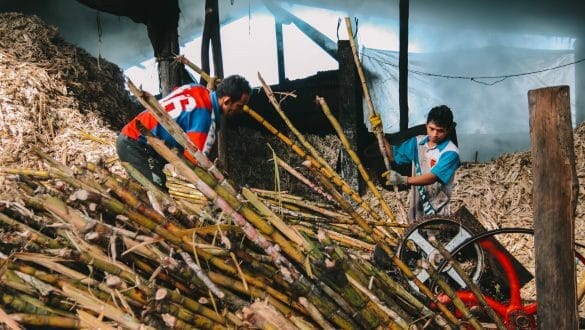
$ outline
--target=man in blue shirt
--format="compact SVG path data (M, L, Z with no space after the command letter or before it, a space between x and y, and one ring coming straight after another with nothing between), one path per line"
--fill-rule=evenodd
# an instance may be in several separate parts
M391 170L383 174L388 185L411 185L410 209L408 216L410 223L424 215L441 214L450 214L449 204L451 196L453 181L456 170L460 164L458 147L452 141L448 139L448 135L454 126L453 115L449 107L442 105L431 109L427 117L426 129L428 135L421 135L410 138L394 148L385 140L386 151L390 160L400 165L412 164L412 176L404 176L395 171Z

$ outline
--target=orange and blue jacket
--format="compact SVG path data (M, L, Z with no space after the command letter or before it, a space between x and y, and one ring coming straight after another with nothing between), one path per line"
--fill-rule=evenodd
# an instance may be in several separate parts
M203 151L205 143L207 139L212 119L212 111L214 111L216 127L219 127L220 116L219 105L215 91L210 91L204 86L196 84L188 84L177 88L170 94L159 101L167 112L178 124L186 133L189 139L196 145L199 150ZM187 159L196 164L196 160L179 145L176 141L148 110L144 110L133 119L122 129L121 133L129 138L147 145L145 137L140 132L136 125L137 120L145 127L156 137L164 141L171 148L176 148L185 155Z

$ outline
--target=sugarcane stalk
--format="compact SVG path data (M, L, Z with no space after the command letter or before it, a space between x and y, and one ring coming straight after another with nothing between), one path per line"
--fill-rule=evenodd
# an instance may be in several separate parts
M451 302L462 314L464 319L475 329L484 329L480 323L471 312L467 307L463 301L458 297L455 291L430 264L426 264L426 270L429 274L431 279L435 281L439 287L440 286L446 296L447 295L451 300Z
M304 197L290 194L285 191L276 192L276 191L265 190L257 188L249 188L256 194L261 198L272 199L272 200L281 198L283 200L290 201L288 200L295 201L299 202L304 201L311 204L321 208L333 209L332 204L328 202L321 202L313 200L309 201Z
M206 72L182 55L178 55L175 59L180 63L186 65L192 69L204 79L208 84L211 83L215 84L219 83L219 79L217 78L213 78Z
M210 284L214 285L208 281L204 281L199 277L195 277L188 275L185 278L191 283L201 288L201 287L205 286L211 290ZM232 295L226 296L225 297L225 293L221 298L225 298L225 301L232 305L233 307L237 308L241 308L245 303L238 298ZM130 281L129 272L122 269L120 273L115 273L120 269L114 269L114 272L108 272ZM186 243L184 243L179 245L178 253L183 253L184 250L189 250L193 251L192 247ZM93 254L94 261L104 261L102 268L103 267L109 267L113 266L109 264L104 259L94 255ZM202 270L199 275L201 276L205 276ZM189 268L183 267L182 270L186 270ZM177 237L169 233L172 237L176 238ZM81 242L77 242L78 246ZM121 268L125 265L120 265Z
M274 212L279 214L288 220L291 219L301 219L310 220L315 223L325 222L329 219L310 213L302 212L291 209L293 207L289 205L278 205L279 202L265 199L265 204L267 204L268 208ZM299 207L294 207L297 209Z
M4 270L1 278L2 282L2 285L15 290L29 295L33 295L38 292L36 288L28 282L26 282L20 277L14 271L10 269Z
M276 282L286 287L290 287L292 292L299 296L304 296L321 311L326 315L326 317L338 327L344 329L353 329L357 327L353 320L343 311L339 310L337 306L342 306L346 304L343 298L333 291L329 294L320 290L321 286L326 285L321 281L317 281L317 283L313 283L301 274L295 281L291 283L281 275L276 275L272 277ZM310 251L319 257L320 253L318 249L314 248ZM333 300L329 299L330 296Z
M354 218L359 226L368 234L372 234L372 238L379 243L381 247L402 272L418 286L422 292L430 298L436 300L433 294L428 287L417 278L403 261L398 258L386 242L391 237L380 237L369 225L352 207L332 186L331 183L318 172L311 167L309 163L305 162L305 164L308 168L330 192L334 198L338 199L340 206ZM436 306L441 310L452 323L457 324L458 320L448 309L444 304L438 302ZM389 242L395 244L396 246L396 242Z
M194 233L200 236L205 236L212 235L216 234L218 230L225 232L231 231L236 232L241 232L239 227L235 225L223 224L218 223L211 225L198 227L180 230L174 233L176 235L179 237L186 237L184 236L191 237Z
M98 288L99 290L92 288L92 294L104 301L108 301L111 297L113 293L112 289L101 281L89 280L87 276L83 274L73 278L66 278L65 276L46 273L28 265L24 265L19 263L20 264L11 264L10 267L20 274L28 276L61 288L64 283L67 283L71 285L75 285L78 289L88 289L88 283L93 286ZM136 306L141 306L147 302L141 295L128 295L131 299L132 304ZM130 292L133 290L125 290Z
M208 202L207 198L197 193L194 193L191 189L191 191L188 190L192 188L185 187L173 186L168 186L169 190L169 194L174 197L178 197L188 199L195 203L207 204Z
M294 282L292 285L293 291L299 296L305 296L322 314L338 328L347 329L355 329L359 327L346 313L338 308L339 304L339 301L334 302L328 299L324 296L325 292L320 289L319 285L320 281L316 284L309 282L302 274L298 281ZM338 295L341 299L341 301L345 301L342 297Z
M428 240L441 254L445 259L449 261L449 266L452 267L464 282L470 289L478 300L482 308L486 313L495 323L498 329L502 330L506 329L506 328L502 321L492 308L490 307L480 289L467 275L461 267L458 262L454 260L450 252L438 241L434 235L430 235Z
M239 214L263 234L268 236L290 257L295 261L299 263L302 263L304 256L298 245L294 245L282 235L290 236L294 234L289 227L285 225L283 226L279 225L280 229L284 230L285 234L281 234L281 231L275 229L270 222L268 222L248 205L241 202L236 198L231 195L229 191L223 189L221 185L217 184L214 178L206 172L199 168L195 168L194 172L198 178L202 180L206 185L215 190L215 193L227 202L232 209L239 210Z
M381 305L380 300L368 290L363 287L356 279L360 279L365 282L365 276L359 272L358 268L350 267L347 262L348 258L344 251L333 244L332 240L323 230L319 230L318 235L319 241L321 245L325 246L334 268L339 267L344 273L345 277L351 285L348 287L357 289L357 292L362 293L363 297L358 300L348 300L357 308L363 311L365 309L359 306L367 306L370 311L384 324L390 324L390 327L398 327L404 329L408 328L406 321L396 312L386 307ZM360 305L359 301L362 301Z
M203 316L194 313L174 303L161 303L157 305L157 311L164 314L162 315L171 315L175 318L172 327L178 329L190 329L188 328L217 330L228 329L224 324L219 324Z
M459 319L448 309L446 305L437 300L436 296L433 293L423 282L419 280L409 267L394 253L393 249L382 241L379 246L389 257L393 263L397 266L404 275L418 287L421 293L422 293L436 303L437 307L443 314L449 322L453 324L458 325Z
M349 237L354 236L355 233L347 229L343 228L335 228L332 226L326 224L310 222L300 221L296 222L295 220L293 227L294 228L312 238L316 236L316 231L322 228L324 229L333 230L337 233L341 235ZM345 241L343 238L337 241L344 246ZM362 237L364 236L359 236Z
M51 311L52 310L39 301L37 304L32 304L22 299L23 296L19 294L14 295L4 291L0 298L0 302L4 305L8 307L12 310L19 312L43 315L59 315Z
M345 214L341 214L313 204L305 200L297 200L284 197L278 201L284 204L289 205L293 205L302 209L306 209L320 214L328 218L340 219L347 219L350 217Z
M147 191L152 193L160 199L165 201L170 204L177 207L176 203L173 199L169 197L169 195L164 192L149 180L139 171L131 164L127 162L121 162L122 165L130 175L133 178L139 182Z
M61 163L57 161L44 152L38 147L34 146L33 149L34 152L43 159L47 161L50 165L54 167L60 171L68 175L73 175L73 171L68 167Z
M154 330L154 328L141 323L130 315L121 311L114 307L107 304L103 304L103 302L70 285L64 284L62 288L64 295L75 301L85 308L93 311L98 314L102 314L111 319L117 322L125 328L136 330L143 329Z
M274 296L266 291L264 291L259 288L254 286L249 286L247 290L241 282L237 281L232 278L216 272L208 272L209 277L213 282L235 291L248 295L251 298L258 298L264 300L266 300L284 315L291 315L295 313L292 309L287 306L287 304L292 305L291 298L273 289L273 294L278 294ZM299 310L298 307L296 311L303 312L305 311Z
M89 329L112 330L116 330L119 328L115 328L108 323L104 322L102 316L97 317L90 313L80 309L78 309L77 314L80 321L81 327L83 329Z
M14 313L9 316L15 321L20 323L24 325L42 328L48 328L46 327L57 328L80 328L81 324L78 318L74 317L54 316L49 316L36 314Z
M140 289L143 293L138 293L135 289L125 290L122 292L134 301L137 301L139 306L146 304L144 294L148 296L154 296L154 290L138 283L146 283L143 280L135 281L137 275L131 274L123 270L112 264L109 265L103 262L95 262L101 259L89 259L84 253L78 257L81 262L90 263L97 268L113 274L116 274L133 286L138 285ZM179 303L190 310L218 323L225 323L224 319L220 317L214 312L191 299L181 295L175 291L168 290L169 299L175 303ZM17 269L40 278L51 283L55 283L61 287L64 282L55 276L38 271L31 267L20 265ZM101 289L110 292L111 290L102 283L92 283ZM85 275L81 274L73 277L79 279L87 278ZM101 296L101 300L105 301L108 300L109 295ZM45 265L51 269L55 269L56 267L49 265ZM92 294L99 294L99 291L94 290ZM142 265L135 260L136 265L140 266ZM179 287L178 283L174 282L175 286ZM190 291L186 287L184 291Z
M128 206L135 210L149 219L157 223L164 223L167 230L171 232L182 229L180 226L170 221L163 215L144 203L133 194L120 185L118 181L111 177L108 177L105 182L104 185L110 189Z
M321 313L309 300L304 297L299 297L298 301L308 312L311 317L322 329L327 330L334 330L335 328L325 319Z
M293 195L289 194L287 190L283 190L279 191L269 190L258 188L251 188L249 189L258 195L258 196L263 197L267 196L270 197L286 196L292 199L303 199L303 197Z
M326 192L314 183L312 182L306 177L301 173L292 167L283 160L277 156L273 154L273 160L281 167L294 177L303 183L312 190L326 199L332 202L334 201L332 197Z
M383 305L379 298L372 292L365 287L358 281L352 277L348 275L347 277L350 283L369 298L376 306L390 317L396 325L402 329L409 329L409 325L398 313L391 309Z
M346 245L358 249L373 252L375 246L371 244L368 244L360 240L355 239L338 233L332 230L325 229L321 229L329 238L335 241L341 242Z
M319 102L324 113L337 133L346 151L357 167L359 172L374 196L376 197L380 204L389 221L393 223L397 221L394 214L371 179L358 156L352 148L340 124L330 111L329 107L324 98L316 96L317 102Z
M585 276L582 275L582 276L578 283L577 288L577 303L580 304L583 299L583 298L585 295Z
M36 170L32 169L12 168L0 167L0 173L15 175L20 175L32 177L42 180L44 180L49 179L53 177L52 173L50 171Z
M350 18L345 16L345 22L347 30L349 40L358 74L359 75L365 99L366 99L369 111L370 117L376 116L376 112L371 98L369 90L367 86L365 77L359 57L352 30ZM388 156L385 151L383 131L379 125L373 125L372 129L376 137L378 144L386 169L390 171L390 162Z
M233 219L235 224L241 227L246 235L253 243L262 248L273 257L273 261L277 267L282 268L292 282L294 277L298 276L298 272L290 262L280 253L278 248L271 243L253 226L247 221L245 217L234 209L230 204L239 203L238 207L241 207L241 211L246 211L251 210L240 203L226 190L223 191L227 192L221 196L197 175L202 175L204 171L200 171L196 174L189 166L175 154L165 146L163 142L151 136L147 136L147 141L155 150L159 154L169 162L174 165L177 170L192 183L211 201L224 211L224 213ZM258 224L263 223L266 231L276 235L281 235L257 215ZM294 256L301 253L297 250L288 251ZM220 182L215 187L216 189L223 188ZM281 236L283 244L288 242Z
M241 274L249 285L265 291L271 296L279 300L288 305L293 305L298 311L298 309L291 300L291 298L283 293L283 289L288 293L288 282L280 282L282 289L277 289L272 287L262 278L250 275L245 272ZM212 256L204 252L198 251L202 256L206 260L223 272L222 276L230 275L230 278L240 276L240 274L236 268L232 265L227 263L223 260ZM217 272L209 272L208 275L217 283L223 286L227 286ZM273 277L277 277L280 275L273 273L269 275ZM249 261L254 269L254 263L248 260Z
M193 142L189 139L184 131L170 116L154 97L154 96L144 91L139 90L132 82L129 78L127 82L129 89L136 97L139 101L173 137L179 144L197 160L198 164L212 174L222 186L236 194L236 190L231 185L220 170L213 164L203 152L198 149Z
M101 258L96 258L95 254L94 256L87 259L83 253L80 257L87 262L89 262L101 269L103 269L110 273L119 275L126 280L130 280L131 285L137 285L133 277L130 273L119 268L114 267L106 266L108 262L100 262ZM191 300L179 296L173 291L170 297L173 297L173 301L180 302L191 308L196 312L200 311L201 305ZM57 279L48 275L44 275L35 271L34 276L43 276L43 280L51 280L54 284ZM44 264L50 269L59 269L54 265ZM107 295L101 297L102 300L107 300L109 296ZM79 274L76 278L84 278L87 276ZM23 255L19 255L20 259L25 259ZM102 283L93 283L96 285L102 286ZM133 292L126 289L126 293ZM94 295L98 293L98 291L94 291ZM19 270L25 270L27 269L19 268ZM222 319L215 321L222 322ZM30 269L27 270L30 274ZM69 271L68 274L72 275ZM103 289L109 289L101 287ZM214 313L210 315L215 315ZM120 267L121 265L116 266ZM144 287L142 287L143 291Z
M172 231L178 231L182 229L176 226L166 227L168 226L162 227L159 223L163 224L166 219L160 217L160 214L156 213L151 214L154 218L149 218L140 213L128 209L127 206L113 199L102 196L102 204L116 213L123 214L133 221L163 237L166 241L184 250L192 250L192 246L190 244L173 234ZM136 284L127 273L111 267L108 263L101 263L100 266L105 268L110 273L112 273L131 281L132 286ZM80 184L77 179L69 178L70 181L75 184ZM115 180L108 180L112 184L112 188L122 188L113 184ZM235 303L235 307L241 305L241 303ZM131 197L131 193L130 195L125 197ZM236 301L232 301L233 304Z
M214 295L221 299L225 297L225 295L220 288L215 285L207 276L203 271L201 267L194 262L190 255L186 252L181 252L180 254L183 259L188 266L194 271L196 276L205 284Z
M132 275L128 272L115 267L110 267L114 265L107 265L107 262L99 262L104 259L96 258L94 254L90 261L89 258L84 258L85 254L82 254L82 258L87 262L91 262L95 266L101 269L103 269L110 273L119 275L127 280L129 280L132 285L136 284ZM181 302L185 302L185 298L175 297L175 301ZM107 299L108 295L104 296L106 297L102 297L102 301L103 300ZM52 269L55 269L55 267L47 266ZM191 302L190 306L193 307L193 302ZM35 274L39 277L39 272ZM83 274L81 277L85 277ZM98 293L94 291L94 294Z
M242 311L244 319L250 323L252 328L256 328L270 330L294 330L296 329L293 323L276 310L273 306L261 301L256 301L248 307L244 308Z
M376 220L381 221L381 217L360 197L358 193L353 190L336 172L327 170L319 162L309 155L290 139L279 131L256 112L247 106L243 106L243 111L261 124L270 132L277 137L288 146L303 159L307 160L325 176L328 180L332 181L334 185L338 186L343 192L347 194L373 218Z
M41 233L25 224L24 224L9 217L3 213L0 213L0 221L22 232L29 232L29 239L30 239L43 246L54 249L62 247L60 243L56 240L49 237Z
M242 195L255 207L261 212L263 216L282 233L290 240L299 246L303 246L306 250L308 243L304 238L295 231L290 228L286 223L261 202L255 194L247 188L242 188Z
M415 310L416 315L431 316L435 315L432 310L431 310L402 286L386 273L374 266L370 263L363 260L354 266L361 269L365 276L374 276L378 280L384 292L388 291L392 295L400 299L405 302ZM441 318L436 322L440 325L444 325L446 322Z
M321 166L334 173L334 171L326 160L321 157L320 153L310 144L302 134L292 123L281 108L280 105L270 87L266 83L260 73L258 73L258 78L261 83L264 90L269 100L273 107L277 112L294 135L299 141L303 147L307 150L309 154L321 164Z
M287 126L300 142L302 146L306 149L311 156L311 160L317 163L319 169L323 168L326 172L331 174L331 176L335 177L343 189L344 192L349 191L351 196L359 195L341 178L337 172L333 170L326 160L321 157L319 152L312 146L288 119L280 107L280 105L276 100L269 86L264 81L258 72L258 77L269 100L275 109L287 125ZM375 213L371 207L365 208L369 213ZM373 217L379 218L377 212Z
M305 165L309 170L329 192L337 201L341 208L351 216L360 227L364 230L366 234L370 235L374 232L367 222L353 207L335 188L329 180L318 171L312 167L312 163L304 162L303 165ZM397 240L392 240L391 238L387 238L390 244L397 245Z
M192 263L189 256L184 253L186 252L180 252L181 255L185 260L190 267L194 270L197 275L207 287L211 289L219 298L224 298L224 294L211 282L200 277L205 276L202 271L196 264ZM168 227L169 231L169 234L174 233L179 233L185 234L185 230L177 227ZM153 219L150 219L156 222L161 222L165 220L162 218L157 214L153 214ZM233 296L229 300L235 305L241 305L241 303L236 303ZM120 189L120 187L116 187L115 184L111 184L111 189ZM182 237L185 239L185 236Z
M194 313L205 317L213 321L224 325L227 320L213 310L186 296L182 295L176 290L169 290L165 288L159 288L156 294L147 292L149 295L154 294L160 300L167 299L180 306L181 306ZM184 287L182 283L167 275L161 272L156 276L163 281L170 284L170 286L180 289L183 293L189 293L193 290L186 287ZM155 269L147 263L136 258L134 262L140 269L147 273L153 273ZM180 272L179 274L181 278L189 278L190 274L183 276ZM179 315L174 313L172 314Z

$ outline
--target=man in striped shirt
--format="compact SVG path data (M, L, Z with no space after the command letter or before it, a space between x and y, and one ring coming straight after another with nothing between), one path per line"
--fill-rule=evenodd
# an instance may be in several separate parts
M428 134L410 138L394 148L386 142L386 150L390 159L400 165L407 164L412 164L412 176L404 176L395 171L391 170L383 174L389 185L411 185L410 209L408 216L410 223L424 215L441 214L450 214L449 204L451 196L454 175L460 163L458 147L448 138L448 134L454 128L453 115L449 107L442 105L431 109L427 117L426 129Z
M196 84L188 84L177 88L171 93L158 102L186 133L188 137L198 149L208 155L215 141L216 131L222 115L230 116L240 111L248 102L251 92L250 83L240 75L234 75L224 78L213 92L204 86ZM196 160L180 146L170 134L155 118L149 111L145 110L132 119L122 130L118 138L116 148L120 161L129 163L148 179L164 190L166 180L163 170L166 160L159 155L148 145L137 124L138 121L156 137L162 140L171 148L176 148L192 163L197 164Z

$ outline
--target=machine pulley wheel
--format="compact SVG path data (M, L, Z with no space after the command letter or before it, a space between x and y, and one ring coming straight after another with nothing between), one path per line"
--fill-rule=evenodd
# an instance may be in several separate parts
M444 261L443 255L429 242L429 237L433 236L450 252L467 240L480 232L480 230L464 223L458 218L443 215L425 217L416 222L407 229L399 246L397 255L413 272L419 280L429 286L433 292L440 293L440 288L431 280L430 269L437 269ZM467 275L474 283L478 283L483 271L485 262L484 253L479 244L473 244L453 255L453 259L465 270ZM468 288L466 284L456 271L451 266L446 266L441 270L441 275L455 290ZM419 292L418 287L412 282L408 282L415 292Z

